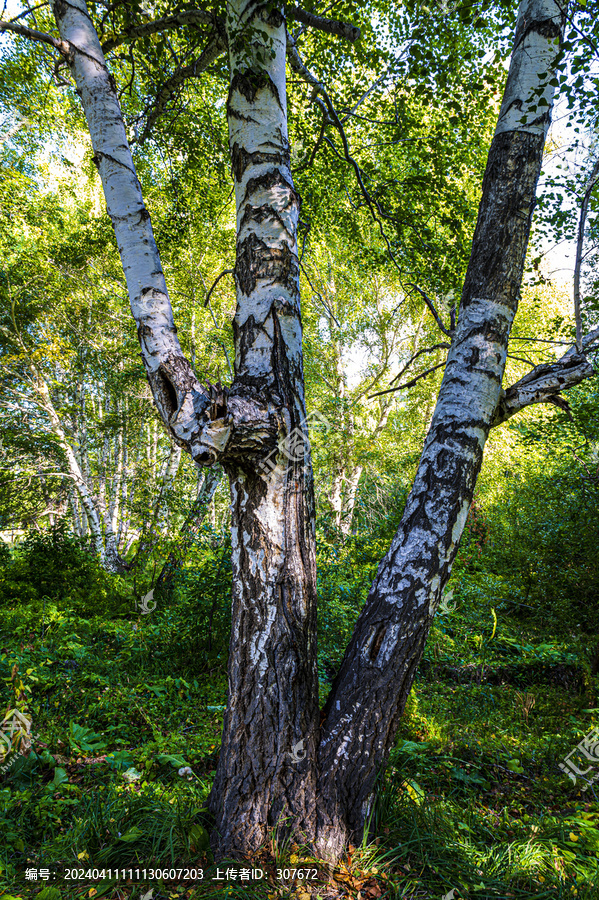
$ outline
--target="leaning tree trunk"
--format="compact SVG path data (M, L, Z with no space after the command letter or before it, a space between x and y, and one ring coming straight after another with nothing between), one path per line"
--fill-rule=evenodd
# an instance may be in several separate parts
M220 462L231 479L234 592L229 668L229 694L220 759L210 802L217 823L214 846L219 854L247 855L264 841L271 827L284 820L327 855L339 855L346 841L360 834L371 806L376 776L386 760L466 519L490 426L527 398L500 393L510 329L516 310L534 200L553 95L549 80L563 22L556 0L524 0L520 9L514 50L498 127L491 147L459 321L417 476L399 530L379 571L324 710L324 722L319 733L316 667L314 505L304 404L296 236L299 202L290 174L285 91L285 22L278 4L233 0L228 5L231 82L227 108L237 207L237 309L235 318L236 370L232 389L202 386L180 349L156 244L135 171L114 86L84 0L52 0L65 52L83 105L123 265L145 365L155 402L172 436L201 466ZM579 359L571 385L589 375L589 363Z
M263 469L224 462L231 481L233 588L232 625L229 662L229 700L225 716L222 746L210 803L216 815L217 850L227 853L254 852L267 838L267 829L284 820L309 837L315 821L315 762L318 718L318 686L316 654L316 588L313 484L305 419L298 263L296 237L300 200L293 186L287 132L285 63L286 55L285 19L279 9L245 0L232 0L227 7L231 78L227 110L237 212L237 309L234 323L236 376L231 393L248 392L267 398L277 416L282 441Z
M516 312L536 190L553 99L552 76L563 26L563 15L555 0L523 0L519 12L513 54L497 128L489 153L476 229L460 306L459 321L448 357L439 396L413 487L397 533L379 570L326 703L319 752L319 848L324 854L337 856L348 839L360 837L371 808L376 778L388 757L436 609L458 548L482 461L483 450L499 401L510 330Z

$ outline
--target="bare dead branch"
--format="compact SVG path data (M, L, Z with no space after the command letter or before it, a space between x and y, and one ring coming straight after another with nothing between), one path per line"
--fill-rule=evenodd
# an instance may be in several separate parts
M533 366L534 364L531 360L521 357L507 353L507 358L515 360L521 362L525 363L526 365Z
M574 448L570 447L568 448L575 458L585 470L587 474L587 479L599 485L599 464L597 467L595 474L593 474L592 470L588 467L584 460L577 454Z
M528 337L512 334L510 335L510 341L527 342L541 343L545 343L557 345L562 345L571 346L571 341L556 341L556 340Z

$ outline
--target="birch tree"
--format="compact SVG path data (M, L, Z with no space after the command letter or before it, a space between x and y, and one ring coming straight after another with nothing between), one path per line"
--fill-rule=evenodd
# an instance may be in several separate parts
M0 303L0 424L5 441L21 447L21 454L10 454L10 470L17 487L32 479L45 499L46 511L39 516L43 528L44 520L62 516L70 518L78 535L89 540L106 569L124 571L126 551L139 539L145 523L157 534L167 531L168 504L182 448L172 443L172 453L154 410L143 372L135 357L133 336L126 337L126 302L110 276L111 260L98 237L87 246L78 229L78 205L70 205L73 193L82 204L86 195L80 184L72 193L60 186L31 194L9 172L1 190L0 243L3 270ZM54 220L55 201L63 210L58 223ZM21 236L15 248L14 230ZM84 259L83 265L74 264L78 256ZM24 272L24 259L31 266ZM138 512L145 498L146 509Z
M509 336L517 306L537 184L553 99L552 75L558 56L564 14L555 0L522 0L502 106L490 150L470 260L441 388L411 494L398 531L383 560L324 708L319 711L315 627L316 608L313 487L304 397L297 233L300 204L291 173L286 108L286 57L295 75L309 84L326 124L343 138L343 127L325 86L309 71L286 27L286 16L312 28L351 40L358 38L357 28L274 2L230 0L224 16L201 9L181 11L160 21L129 27L128 36L190 24L206 31L205 51L196 71L227 49L229 70L227 113L237 219L235 345L235 376L231 387L202 383L181 350L156 242L131 155L115 86L85 0L53 0L58 35L36 33L19 22L2 28L51 45L67 61L83 106L121 258L148 379L158 409L172 437L201 467L221 463L231 486L233 586L228 699L220 757L209 804L215 820L212 840L216 854L247 855L262 845L273 828L311 842L322 856L338 857L348 842L359 840L373 806L376 777L387 759L429 630L460 541L490 429L531 403L556 402L560 391L590 376L593 370L585 355L599 337L590 333L560 360L537 368L511 387L501 388ZM119 45L117 35L105 47Z

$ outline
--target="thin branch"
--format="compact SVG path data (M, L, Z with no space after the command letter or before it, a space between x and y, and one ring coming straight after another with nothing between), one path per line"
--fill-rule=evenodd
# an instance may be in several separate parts
M557 345L564 345L571 346L572 342L570 341L557 341L549 339L546 339L527 337L511 334L510 339L512 341L532 342L547 343Z
M337 327L341 328L340 322L322 296L322 294L314 287L306 270L300 260L300 267L313 292L314 296L320 301L327 313L336 323Z
M530 366L534 366L534 364L531 360L510 354L508 352L507 357L507 358L522 362Z
M301 172L311 167L318 151L324 140L326 125L326 120L324 116L323 117L321 125L319 135L308 160L304 165L297 167L296 172Z
M351 42L358 40L361 34L360 29L356 26L336 20L322 17L306 11L298 7L288 5L284 8L286 16L302 23L317 30L343 38Z
M413 283L408 283L408 286L414 289L422 296L435 319L440 330L448 337L452 338L452 332L445 327L432 301L424 291L420 287Z
M587 473L587 478L592 481L599 484L599 466L597 467L597 471L595 475L593 474L591 470L584 461L580 458L576 452L572 447L568 447L568 448L575 458L581 465Z
M446 363L443 362L428 369L410 381L395 387L369 395L367 399L372 399L379 396L390 393L413 387L419 380L425 377L429 374L439 369L444 367Z
M312 99L323 111L325 125L330 124L334 125L340 135L343 147L343 155L340 154L330 139L324 138L336 154L347 161L354 170L357 182L363 197L385 243L391 260L401 274L401 267L395 256L389 239L383 227L381 218L391 218L385 215L378 202L372 198L364 183L361 168L351 155L346 134L326 88L304 64L298 52L293 37L287 32L287 54L291 68L307 83L313 87Z
M226 40L219 34L210 40L198 58L193 62L185 66L179 67L165 83L158 94L138 142L141 146L150 134L154 125L164 110L167 104L179 87L189 78L197 77L207 69L226 49Z
M47 2L42 2L35 6L26 9L16 16L9 21L12 23L16 22L20 19L26 17L31 14L35 12L35 10L48 6L50 4Z
M424 348L416 352L408 361L396 376L391 380L390 384L392 384L400 378L407 370L417 358L424 354L431 353L439 349L445 349L449 350L451 345L446 343L435 344L433 347Z
M580 286L581 269L585 227L589 201L590 197L599 177L599 158L595 163L589 180L586 187L580 209L574 278L573 294L574 298L574 310L576 329L576 345L579 351L582 352L582 328Z
M577 24L571 14L569 14L567 8L563 7L558 1L556 4L561 12L566 18L569 23L579 34L583 42L587 44L593 51L596 57L599 58L599 51L596 45L592 40Z
M356 110L361 106L376 89L379 86L384 83L387 78L391 75L393 69L397 64L398 61L394 61L380 77L374 81L370 87L364 91L353 107L344 114L340 119L343 124L351 117L355 115Z
M225 269L220 273L207 293L204 305L205 309L209 304L210 298L214 290L220 281L223 277L230 274L234 274L235 270L233 269Z
M207 293L203 308L208 308L215 326L219 330L224 330L218 324L214 311L210 302L210 298L212 293L219 282L226 274L234 274L235 270L233 269L228 269L221 272ZM231 378L234 379L234 371L232 366L230 360L226 346L224 342L220 340L220 343L224 353ZM200 277L204 285L206 284L200 270Z
M31 29L26 26L20 25L13 22L0 22L0 33L5 32L10 32L34 41L45 43L51 46L61 54L67 60L72 57L72 49L70 44L55 38L51 35Z

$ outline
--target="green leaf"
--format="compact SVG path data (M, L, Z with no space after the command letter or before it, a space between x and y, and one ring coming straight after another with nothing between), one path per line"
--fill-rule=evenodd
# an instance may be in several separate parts
M191 828L188 836L190 848L193 852L199 852L207 850L210 848L209 834L203 826L199 824L195 824Z
M133 826L120 836L119 840L128 843L132 843L138 841L143 835L143 831L136 826Z
M58 766L55 770L52 784L56 787L68 781L68 776L65 769Z

